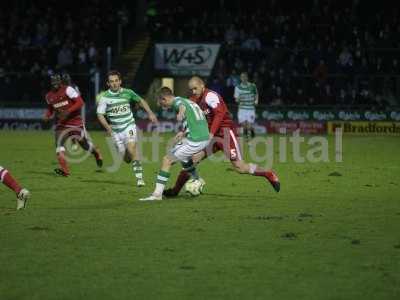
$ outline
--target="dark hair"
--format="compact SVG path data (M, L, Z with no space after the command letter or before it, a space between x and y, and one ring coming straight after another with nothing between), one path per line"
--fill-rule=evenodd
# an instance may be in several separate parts
M56 73L52 74L50 77L50 81L52 82L56 81L60 82L62 81L61 76L60 74Z
M71 76L67 73L62 73L61 78L63 82L63 83L68 85L71 84L72 80L71 81Z
M157 94L157 95L159 99L165 97L165 96L169 96L173 95L173 94L172 90L168 87L161 87Z
M107 80L108 80L110 76L118 76L119 79L122 80L122 76L120 72L116 70L110 70L107 74Z

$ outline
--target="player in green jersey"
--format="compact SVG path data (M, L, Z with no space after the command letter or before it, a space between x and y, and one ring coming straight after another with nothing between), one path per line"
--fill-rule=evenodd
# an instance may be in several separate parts
M112 137L119 152L127 163L132 162L133 171L137 180L137 186L144 186L143 171L138 155L136 146L137 138L137 134L135 122L131 109L130 103L138 103L147 113L150 120L155 123L158 122L156 117L145 100L135 93L133 90L121 87L122 81L121 74L117 71L109 71L107 78L107 84L109 89L99 94L97 98L97 113L98 119L101 124L106 130L108 135Z
M161 169L158 174L156 181L156 186L154 191L149 197L138 199L144 201L162 200L163 191L170 175L169 171L172 165L179 161L185 170L190 173L193 179L201 180L198 175L192 160L192 156L206 148L210 140L210 135L205 115L199 106L194 102L188 99L180 97L175 97L171 89L164 87L159 91L158 99L161 106L165 108L173 108L177 113L177 118L178 122L183 122L184 131L179 132L175 138L176 144L163 159Z
M246 72L242 72L240 76L241 82L238 86L235 87L234 93L234 97L239 106L238 111L238 121L241 126L243 126L244 134L247 139L249 139L249 131L252 138L254 138L255 134L254 130L255 114L255 107L258 103L258 97L259 99L257 88L255 84L248 81L248 76Z

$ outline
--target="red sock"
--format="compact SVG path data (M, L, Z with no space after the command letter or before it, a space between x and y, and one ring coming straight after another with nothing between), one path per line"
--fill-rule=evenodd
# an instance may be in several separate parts
M12 177L8 170L4 169L5 168L0 167L0 181L1 181L8 187L18 194L21 190L22 189L18 182Z
M265 177L267 172L265 171L255 171L253 175L256 176L261 176Z
M279 181L278 177L276 175L273 171L269 170L270 171L258 171L254 172L253 176L261 176L266 178L270 181L275 182Z
M190 179L191 175L186 171L182 170L179 174L174 187L173 186L173 190L175 193L179 193L182 188L189 179Z
M65 159L65 156L63 151L62 151L58 153L57 156L58 161L61 168L66 174L69 174L69 169L67 163Z

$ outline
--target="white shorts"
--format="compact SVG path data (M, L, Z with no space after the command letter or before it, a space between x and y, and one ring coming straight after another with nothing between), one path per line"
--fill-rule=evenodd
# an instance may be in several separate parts
M255 121L255 117L256 117L254 109L240 109L239 107L238 114L238 120L239 124L241 124L247 121L249 123L253 124Z
M114 143L117 148L119 153L123 154L126 150L126 145L129 143L136 143L137 139L137 136L136 125L132 125L128 126L124 131L120 132L114 132L112 136Z
M189 161L193 155L201 151L207 147L210 141L209 140L205 141L197 142L191 141L185 138L180 142L175 145L170 151L170 156L176 161L184 162L185 163Z

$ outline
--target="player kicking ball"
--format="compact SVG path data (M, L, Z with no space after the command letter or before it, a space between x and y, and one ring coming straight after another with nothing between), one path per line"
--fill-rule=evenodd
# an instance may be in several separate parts
M137 134L135 122L131 109L130 103L138 103L147 113L150 120L154 123L158 122L157 118L148 105L146 101L136 94L133 90L121 87L122 83L122 78L120 73L114 70L109 72L107 76L107 84L109 89L99 94L97 98L98 102L97 107L97 113L98 119L101 124L106 130L108 135L112 137L117 150L128 164L132 162L132 168L137 181L137 186L140 187L145 185L142 166L138 156L136 144L137 142Z
M51 83L51 89L46 95L47 109L43 118L44 121L47 122L54 117L56 125L55 128L56 152L60 168L55 169L56 174L66 177L70 175L69 167L66 160L65 153L66 151L65 144L69 139L78 143L83 149L92 153L96 161L97 167L102 167L103 163L101 154L97 147L92 143L88 137L83 121L81 113L81 109L84 104L83 100L78 91L77 91L71 86L64 84L60 74L55 74L50 77Z
M206 116L210 132L210 136L213 137L207 149L195 154L192 159L195 164L206 158L216 152L223 151L226 157L230 160L232 165L237 172L241 174L247 174L258 177L265 178L272 186L276 192L280 192L280 183L278 178L274 171L264 169L253 163L248 163L242 159L241 151L237 140L235 126L227 107L221 95L214 91L207 89L204 82L199 76L193 76L188 83L188 87L192 93L191 100L198 104ZM164 191L165 197L173 197L177 196L181 189L190 178L190 175L183 169L178 176L174 187Z
M158 96L158 101L163 108L173 108L177 113L177 122L183 122L184 131L178 133L175 138L176 144L163 159L161 168L156 179L156 186L154 191L149 197L138 199L141 201L147 201L162 200L163 192L170 176L170 167L177 162L181 162L184 170L190 174L193 179L200 179L192 160L192 156L206 148L209 143L210 136L206 119L204 114L199 106L190 100L180 97L176 97L168 87L162 87Z
M0 182L1 182L16 193L17 199L17 211L26 207L27 200L28 200L30 196L30 192L25 188L22 188L17 181L16 181L8 170L1 166L0 167Z

